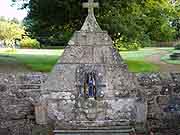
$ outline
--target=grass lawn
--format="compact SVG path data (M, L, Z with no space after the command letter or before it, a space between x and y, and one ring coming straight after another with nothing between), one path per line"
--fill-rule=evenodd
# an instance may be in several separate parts
M171 52L174 49L172 48L144 48L137 51L134 51L120 52L121 55L125 61L128 65L129 71L134 72L158 72L159 70L159 66L156 65L152 63L148 62L145 61L145 57L153 55L159 53L159 52L164 50L167 51Z
M51 71L52 68L56 63L60 55L62 54L63 50L44 50L26 49L18 49L15 51L10 50L0 51L0 55L3 56L10 56L8 57L0 57L0 62L9 61L13 58L17 61L16 62L23 64L29 68L34 71L47 72Z
M173 53L178 52L176 53L180 53L180 50L173 50L171 53L171 54L169 54L162 57L161 60L167 63L172 64L180 64L180 60L172 60L170 59L170 55Z
M159 71L159 67L157 65L147 62L146 62L142 60L137 61L139 60L125 60L125 62L128 66L129 71L134 72L158 72Z
M140 60L144 61L144 58L148 56L152 56L151 55L159 53L159 52L164 50L167 51L172 52L173 50L173 48L142 48L144 49L140 49L137 51L124 51L120 52L121 56L125 59L130 60Z
M56 63L58 59L62 54L64 50L62 49L49 50L47 49L38 50L34 49L18 49L14 51L13 50L9 50L5 49L7 50L0 50L0 62L6 62L10 61L19 63L23 64L34 71L47 72L51 71L52 68ZM165 50L172 51L172 48L160 48L162 49L156 48L146 48L144 49L140 49L139 51L135 51L121 52L120 53L123 58L128 65L130 71L133 72L155 72L159 71L159 67L158 66L151 63L145 61L144 58L151 55L155 54L161 51L161 50Z

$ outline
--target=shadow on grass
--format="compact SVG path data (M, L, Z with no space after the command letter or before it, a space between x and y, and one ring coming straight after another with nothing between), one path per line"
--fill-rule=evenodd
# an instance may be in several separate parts
M56 63L59 57L62 53L64 51L60 51L58 54L56 51L48 50L50 51L46 50L45 51L43 50L19 50L16 52L5 52L5 51L0 54L0 64L6 64L10 66L12 65L10 64L18 64L18 66L23 66L30 70L38 72L50 72L53 67Z
M17 54L14 56L17 60L18 61L22 63L29 69L33 70L31 71L44 72L50 72L55 64L57 63L59 56L57 55L35 55L25 54L27 55L21 54Z

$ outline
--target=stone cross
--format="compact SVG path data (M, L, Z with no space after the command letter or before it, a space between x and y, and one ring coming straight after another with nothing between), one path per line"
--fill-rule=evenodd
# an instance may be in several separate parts
M88 2L84 3L83 4L83 8L88 8L88 15L94 15L94 8L98 8L99 7L99 3L98 2L94 2L94 0L88 0Z

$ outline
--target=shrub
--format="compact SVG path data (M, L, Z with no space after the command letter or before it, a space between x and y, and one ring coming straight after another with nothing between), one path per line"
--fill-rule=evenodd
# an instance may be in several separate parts
M178 44L175 46L175 50L180 50L180 44Z
M130 42L119 41L115 42L115 44L116 48L120 51L135 51L139 49L140 47L141 49L141 44L137 42Z
M133 43L131 43L127 44L127 49L131 51L135 51L139 49L141 46L141 45L135 42Z
M21 43L21 48L40 48L40 44L36 39L26 38L22 40L21 39L20 45Z

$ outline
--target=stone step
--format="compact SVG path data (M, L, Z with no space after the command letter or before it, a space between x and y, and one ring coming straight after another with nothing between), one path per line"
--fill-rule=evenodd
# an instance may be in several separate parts
M134 129L129 127L129 128L112 129L100 129L102 128L98 129L97 128L95 129L81 129L77 130L79 129L75 130L54 130L54 135L129 135L136 132L135 131Z
M81 130L118 130L131 129L131 127L127 125L122 125L124 126L114 126L102 127L98 126L100 127L92 127L94 126L91 127L78 129ZM74 128L73 130L75 130Z
M0 135L10 135L10 131L9 130L4 128L0 128Z
M69 121L70 123L78 125L78 123L83 123L83 125L99 125L98 127L102 129L103 128L113 127L113 128L117 127L118 128L123 128L124 125L125 127L128 126L129 128L130 124L129 120L125 119L122 119L118 121L113 120L109 120L97 121ZM99 122L100 123L107 123L105 124L109 126L107 127L100 126ZM93 126L88 126L88 129L93 128L97 128Z

